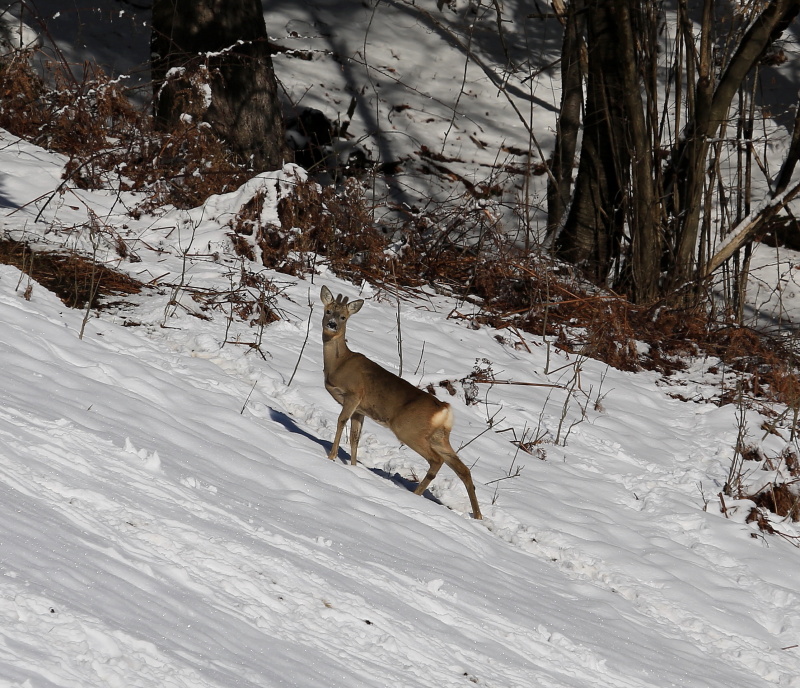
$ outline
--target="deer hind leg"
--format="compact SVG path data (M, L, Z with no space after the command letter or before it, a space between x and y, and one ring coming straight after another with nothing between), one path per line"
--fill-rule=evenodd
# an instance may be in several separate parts
M450 467L462 481L467 491L470 501L474 518L480 520L482 516L478 502L474 485L469 468L461 460L452 448L447 437L443 435L439 438L433 438L431 444L432 448L442 461Z
M414 494L422 495L435 477L443 464L443 460L433 452L422 456L429 462L429 469L427 473L416 489Z
M365 415L361 413L353 413L350 419L350 434L351 456L351 465L356 465L357 450Z

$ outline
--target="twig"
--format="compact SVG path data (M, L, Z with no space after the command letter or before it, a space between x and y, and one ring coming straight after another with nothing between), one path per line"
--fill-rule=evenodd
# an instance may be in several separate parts
M96 277L97 267L97 255L99 238L97 234L98 225L96 215L89 208L90 216L90 239L92 244L91 277L89 295L87 301L86 308L79 332L79 339L83 340L85 329L91 313L91 309L98 292L100 279Z
M538 383L504 380L490 379L476 378L472 378L471 382L482 384L493 384L510 385L527 386L565 389L565 385L546 383Z
M247 396L240 412L240 415L243 415L245 409L253 392L258 381L257 379L253 384L250 391Z
M313 313L314 305L311 301L309 293L309 315L307 323L307 329L304 341L297 361L291 376L287 384L287 387L291 386L294 377L299 367L300 362L309 337L311 324L311 320Z
M457 451L461 451L483 435L491 429L495 424L493 416L486 428L464 444L460 445ZM500 423L504 422L505 418L504 418L497 422ZM499 414L500 409L498 409Z
M420 357L416 368L414 373L415 375L418 373L419 369L422 364L424 353L426 343L427 342L423 341L421 349Z
M510 327L520 340L527 352L531 354L531 350L526 342L524 338L516 326L512 325Z
M521 472L524 468L524 466L518 466L513 473L506 475L496 479L491 480L485 483L486 486L500 482L506 480L518 477L521 475Z
M397 299L396 319L397 331L397 344L399 360L399 367L398 376L402 377L403 367L403 344L401 320L401 302L398 294ZM393 268L393 274L394 272L394 266Z

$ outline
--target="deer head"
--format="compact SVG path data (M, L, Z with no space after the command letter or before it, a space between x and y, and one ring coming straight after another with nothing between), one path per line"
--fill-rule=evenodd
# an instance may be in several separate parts
M326 341L344 336L348 318L360 310L364 303L361 299L351 302L347 297L340 294L335 299L327 287L323 286L320 294L325 310L322 321L323 331L323 340Z

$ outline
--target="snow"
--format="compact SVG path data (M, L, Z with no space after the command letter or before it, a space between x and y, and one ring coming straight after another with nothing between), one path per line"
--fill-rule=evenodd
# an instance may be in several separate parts
M457 415L453 442L473 471L485 521L471 520L464 485L444 468L424 498L412 494L426 462L398 444L389 431L367 421L358 467L326 460L338 410L322 385L318 295L321 284L368 302L349 327L350 346L397 370L396 301L389 293L342 284L324 269L312 281L264 272L280 289L276 302L284 318L266 329L259 357L253 327L190 297L204 290L226 290L241 265L225 253L225 222L252 193L270 189L267 206L273 213L279 186L298 170L262 174L234 193L213 197L201 209L133 220L111 192L72 191L82 204L44 202L65 160L4 135L0 159L15 183L3 184L5 232L81 247L87 206L115 227L124 225L141 261L121 266L145 281L158 274L160 286L90 317L79 339L85 312L70 310L34 281L29 301L22 296L28 279L11 266L0 266L0 354L5 364L0 387L0 686L443 686L799 686L797 613L800 550L784 539L763 536L744 520L749 503L717 505L738 432L734 407L677 401L652 373L628 374L558 353L530 335L525 348L499 342L490 328L471 330L446 315L470 307L431 293L400 302L406 377L421 385L451 379L459 393L450 400ZM566 385L581 365L579 397L567 399L565 390L521 385L480 385L478 404L467 405L459 380L470 373L478 359L488 359L498 379ZM533 428L554 439L563 414L572 428L565 446L543 442L544 460L518 452L510 440ZM524 467L518 476L497 482L514 462ZM309 316L312 335L300 358Z
M745 520L753 503L720 498L740 431L736 408L704 402L718 392L715 359L700 359L667 382L651 372L628 373L558 351L539 337L472 328L448 315L477 308L428 291L412 296L340 281L319 261L317 274L301 280L232 257L226 224L256 192L266 196L261 222L275 222L278 198L303 172L293 166L255 177L233 193L212 197L199 209L130 217L141 197L113 190L87 191L60 185L65 159L0 132L0 230L17 240L92 253L149 285L143 292L98 312L74 311L12 267L0 264L0 541L0 688L363 686L530 688L800 687L800 553L797 524L772 522L787 538L765 535ZM297 50L332 50L355 57L363 47L382 71L368 83L383 104L414 105L395 114L399 135L385 137L387 160L449 131L443 153L462 156L457 169L479 181L504 140L517 141L521 124L483 71L442 47L443 24L463 17L394 2L394 15L350 4L346 37L331 36L332 4L280 6L270 33ZM463 484L445 467L422 498L412 493L427 464L376 423L366 421L356 468L342 449L338 461L327 461L339 408L323 386L319 294L321 285L368 302L348 325L349 346L398 371L397 312L402 319L403 377L423 387L431 383L455 410L454 445L473 473L485 520L473 521ZM296 60L276 57L276 70L297 104L347 109L355 61ZM242 280L242 268L270 281L279 320L263 329L236 316L225 293L256 301L260 291ZM788 441L762 432L764 418L751 410L746 419L749 440L775 456ZM462 383L477 364L512 384L477 384L477 403L469 404ZM136 260L119 258L113 236L97 235L92 217L124 238ZM351 130L371 129L371 101L365 99ZM523 453L512 441L536 437L538 454ZM541 54L557 46L556 33L541 30ZM402 181L427 194L433 185L409 174ZM116 64L130 65L134 52L108 50ZM546 142L548 119L537 111L537 133ZM464 78L465 90L458 119L451 108ZM528 39L516 28L512 48L518 52ZM765 482L775 474L753 470L750 481ZM422 83L414 101L400 85ZM477 31L474 50L490 50ZM484 152L469 135L491 142ZM83 48L64 42L70 58ZM53 21L56 37L70 33ZM455 397L438 385L450 380Z

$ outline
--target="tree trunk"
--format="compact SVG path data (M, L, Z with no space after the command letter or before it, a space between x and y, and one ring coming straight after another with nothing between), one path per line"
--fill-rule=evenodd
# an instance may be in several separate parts
M160 127L171 130L190 117L207 121L218 136L227 143L242 163L257 171L279 168L286 158L280 106L260 0L154 0L151 45L153 55L154 115Z
M800 11L800 0L772 0L747 31L714 89L711 71L710 25L712 0L706 0L706 6L700 54L700 68L695 89L696 108L693 119L688 122L682 144L677 147L673 155L672 210L675 226L673 231L674 243L672 289L678 289L692 281L696 272L695 260L702 194L707 162L709 143L727 116L732 100L744 78L762 56L767 48L787 27Z
M630 162L626 141L626 129L622 107L624 86L619 67L618 37L615 28L616 20L613 0L594 0L587 3L586 25L587 29L588 73L583 139L573 201L563 229L557 238L555 246L558 256L581 267L591 280L605 285L615 259L619 257L620 242L623 232L626 179Z
M624 287L633 301L637 303L646 303L656 300L659 294L660 265L662 256L660 199L656 195L653 152L653 142L645 113L638 71L637 51L635 35L648 37L645 32L646 18L639 9L638 22L634 21L633 13L639 3L634 0L615 0L618 43L618 61L622 84L622 103L624 107L624 117L627 122L627 149L631 158L631 174L629 194L628 230L631 244L627 258L626 282L617 287ZM642 30L636 32L635 26Z
M786 189L792 177L795 168L800 158L800 98L795 106L795 116L791 141L790 146L777 178L773 192L773 197L782 194Z
M582 84L584 71L582 53L586 47L583 39L584 25L584 0L570 0L563 20L565 25L561 56L561 69L562 97L557 123L556 141L551 169L552 175L548 180L547 197L548 210L547 229L547 238L553 238L561 227L571 194L574 162L578 136L580 129L583 98L583 88Z
M700 218L716 190L708 188L707 168L711 143L728 117L734 94L768 48L800 12L800 0L770 0L751 8L753 19L744 30L732 35L736 48L720 70L717 65L715 0L702 0L699 38L689 19L688 0L679 0L676 8L680 37L685 50L685 84L681 74L674 75L676 119L685 111L686 122L678 140L669 143L669 160L663 167L660 161L668 104L662 104L653 75L658 67L663 11L639 0L572 0L570 11L584 14L588 61L582 145L578 172L567 217L552 246L559 257L580 266L591 280L623 290L636 302L644 303L665 295L684 295L683 286L696 284L697 277L707 273L697 252ZM579 42L580 29L567 21L562 59L564 89L553 164L554 178L548 192L548 232L557 233L565 210L564 200L570 189L566 164L577 109L572 103L580 83L575 83L568 48ZM796 138L777 183L784 189L800 155Z

